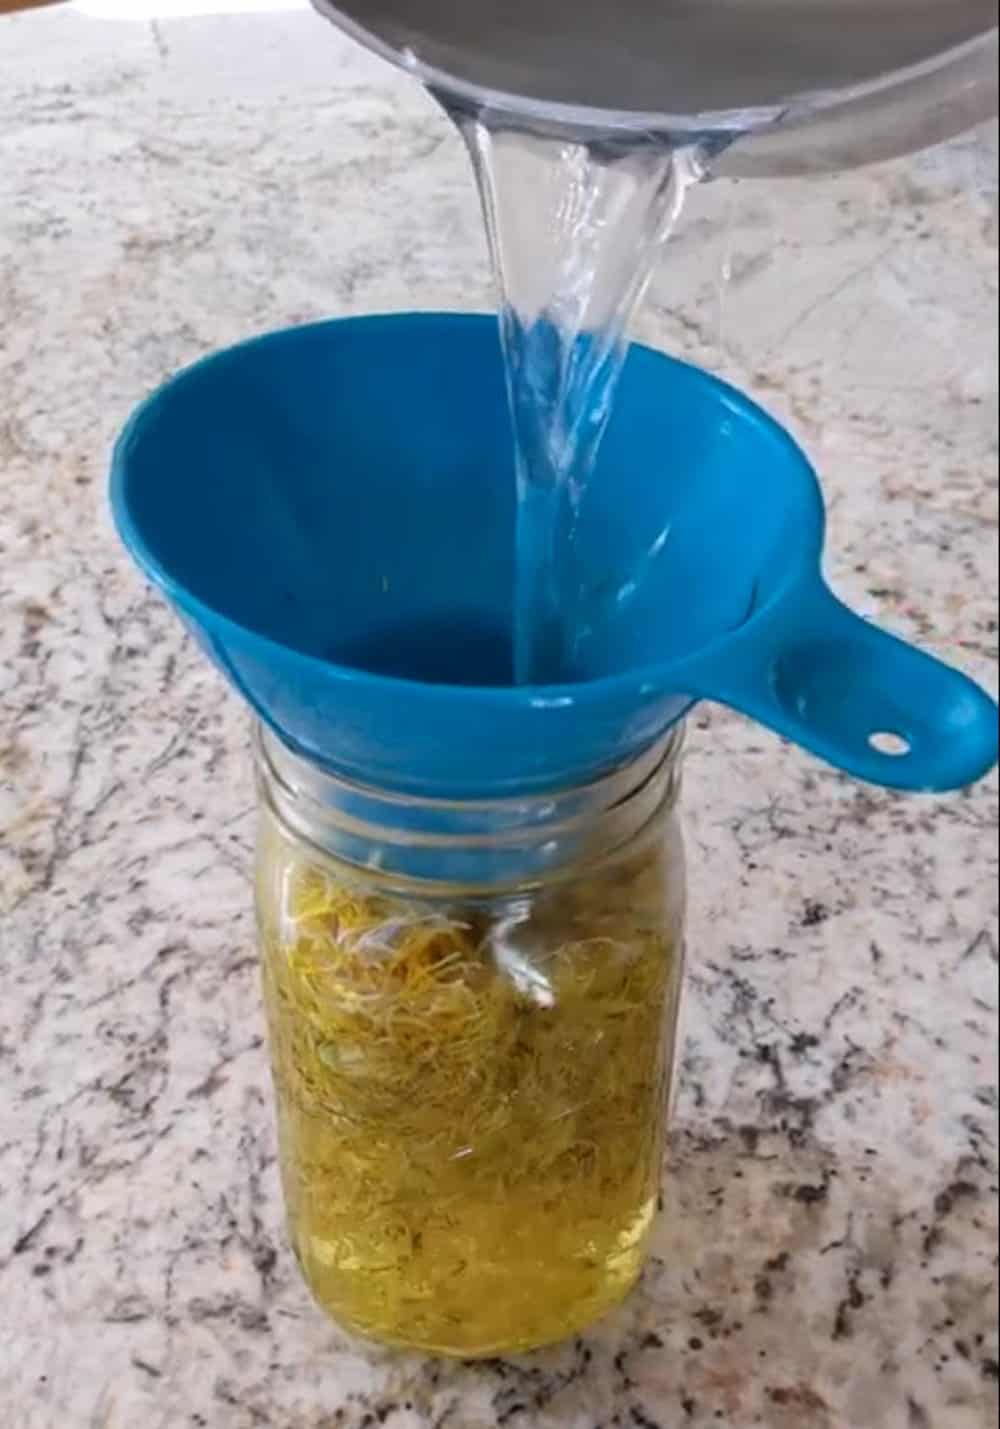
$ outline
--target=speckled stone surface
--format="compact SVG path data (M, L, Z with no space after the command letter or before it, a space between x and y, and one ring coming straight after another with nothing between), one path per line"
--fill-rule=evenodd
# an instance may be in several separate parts
M648 1276L628 1307L582 1342L525 1361L462 1368L370 1352L346 1341L310 1305L284 1241L250 917L251 788L244 715L118 549L104 506L106 450L132 404L170 370L213 347L257 330L326 313L489 302L482 234L463 154L429 100L304 14L113 26L56 10L0 21L0 525L0 1418L6 1429L492 1429L984 1429L996 1415L996 781L951 799L909 801L851 784L734 717L706 708L693 723L686 795L693 873L687 1040L665 1219ZM832 183L707 189L696 195L640 325L650 341L723 369L791 423L817 458L831 504L831 578L858 605L994 685L996 650L996 145L991 131L927 157Z

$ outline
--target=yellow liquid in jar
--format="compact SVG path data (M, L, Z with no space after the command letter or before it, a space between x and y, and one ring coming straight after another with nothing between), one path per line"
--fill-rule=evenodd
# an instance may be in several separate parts
M282 1174L292 1240L306 1280L320 1304L343 1326L376 1340L442 1354L475 1357L533 1348L574 1334L622 1300L639 1277L657 1204L678 964L666 915L662 861L650 853L512 904L448 909L373 891L330 860L320 864L277 835L263 854L259 895L265 987L277 1099Z

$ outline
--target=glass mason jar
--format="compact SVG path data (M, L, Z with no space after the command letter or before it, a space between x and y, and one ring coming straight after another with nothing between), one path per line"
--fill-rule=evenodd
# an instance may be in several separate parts
M427 801L347 784L292 753L269 732L259 735L257 757L261 812L258 849L257 910L278 1119L281 1169L291 1240L309 1287L329 1314L351 1331L395 1345L469 1358L525 1350L573 1335L623 1299L641 1272L658 1201L683 964L684 858L677 813L681 734L677 729L667 741L598 782L557 794L479 803Z

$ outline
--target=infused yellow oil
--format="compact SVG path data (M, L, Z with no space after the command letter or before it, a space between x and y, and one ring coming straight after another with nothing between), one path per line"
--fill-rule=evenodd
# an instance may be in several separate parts
M424 899L306 848L275 823L261 839L258 894L265 990L277 1097L281 1164L291 1237L305 1277L320 1304L346 1328L386 1342L462 1357L529 1349L574 1334L620 1301L638 1278L658 1201L663 1131L680 963L678 922L660 843L559 879L541 890L486 898Z

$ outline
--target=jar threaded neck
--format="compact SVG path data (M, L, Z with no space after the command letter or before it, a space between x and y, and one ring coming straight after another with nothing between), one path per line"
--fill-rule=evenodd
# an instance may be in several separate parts
M548 880L589 860L631 848L657 820L675 806L679 788L683 728L679 727L635 759L592 782L558 792L483 801L459 801L422 798L349 782L295 753L267 729L259 726L254 746L261 797L287 830L329 855L351 865L420 884L496 887Z

